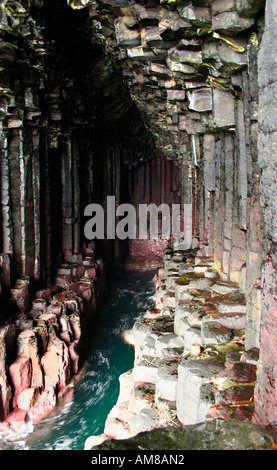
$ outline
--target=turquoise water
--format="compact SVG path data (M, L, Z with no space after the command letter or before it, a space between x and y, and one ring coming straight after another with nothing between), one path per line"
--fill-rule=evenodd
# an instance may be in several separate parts
M132 347L124 343L119 335L123 330L132 328L136 319L144 315L147 309L153 306L154 285L152 281L154 274L153 270L140 270L124 274L114 285L104 305L97 315L96 323L89 333L89 339L86 347L87 351L86 362L83 375L74 388L61 402L53 413L38 424L29 435L12 444L13 448L32 450L83 450L86 439L91 435L98 435L103 432L106 418L109 412L117 400L119 389L119 375L133 367L134 351Z

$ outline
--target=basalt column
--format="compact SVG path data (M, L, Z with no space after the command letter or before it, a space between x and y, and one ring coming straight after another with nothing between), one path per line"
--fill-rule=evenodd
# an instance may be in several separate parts
M183 216L182 198L181 169L172 161L167 159L162 155L158 155L157 157L140 164L131 173L131 200L136 212L136 238L129 240L128 265L151 265L160 264L162 259L164 249L169 246L171 235L172 237L172 204L180 205L180 216ZM155 212L149 213L148 222L145 232L141 231L141 238L139 238L140 230L140 205L157 208L157 216ZM163 205L167 205L168 212L164 212L165 216L170 216L168 234L162 220ZM158 232L155 238L150 232L150 223L155 224L155 217L157 217L157 224ZM181 229L181 221L179 221Z
M258 372L257 383L255 390L255 412L254 421L264 426L276 425L277 419L276 406L277 402L276 393L276 376L277 370L276 347L276 314L277 310L276 295L277 291L276 276L277 265L276 260L276 143L276 69L277 65L276 58L277 43L276 26L277 11L276 2L269 0L266 2L265 19L265 27L258 58L259 112L258 160L262 170L260 182L261 204L264 217L268 251L268 255L263 266L262 277L260 332L259 336L260 342L260 360Z

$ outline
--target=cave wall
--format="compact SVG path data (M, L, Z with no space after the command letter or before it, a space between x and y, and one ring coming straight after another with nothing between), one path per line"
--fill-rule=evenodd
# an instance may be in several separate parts
M162 238L162 216L158 222L158 237L151 236L150 229L150 217L149 215L148 230L144 239L139 238L140 216L140 204L148 205L153 204L158 208L165 204L171 208L173 204L179 204L181 213L182 189L182 181L181 168L172 160L166 159L164 155L157 152L156 157L140 164L130 174L131 181L130 188L130 201L136 211L136 237L129 240L128 247L128 255L125 266L129 268L137 266L151 266L160 265L163 257L163 252L170 244L172 229L167 237L165 232ZM151 215L153 221L154 217Z
M277 41L276 28L277 14L276 3L270 0L266 2L265 17L265 28L260 47L258 57L259 112L258 161L261 168L260 191L260 199L269 250L262 272L262 293L261 300L262 310L260 328L260 357L257 384L255 390L255 421L265 426L269 426L276 423L276 314L277 310L276 299L277 288L276 283L276 162L276 67L276 55Z
M265 2L261 0L153 1L140 2L123 0L41 2L34 0L20 4L10 1L2 2L0 58L3 68L1 75L1 242L2 292L9 294L9 287L27 278L35 286L55 282L56 269L64 262L80 260L87 244L82 231L84 223L83 208L92 201L104 205L107 195L114 194L118 202L175 202L192 206L188 222L191 232L191 246L204 256L214 256L214 267L223 279L236 282L247 301L245 348L260 348L260 363L256 392L257 410L255 420L263 424L274 421L276 360L274 351L275 335L276 285L275 168L274 163L275 137L274 108L276 12L273 0L267 0L264 20ZM126 244L107 240L96 242L97 251L118 271L128 253ZM135 240L130 243L131 260L137 261L140 253L152 259L154 253L161 253L165 241L141 250ZM150 176L150 168L157 181L157 186Z
M92 17L102 25L102 38L117 56L133 99L152 133L157 149L180 167L182 181L181 204L191 204L191 220L187 223L191 226L193 248L199 248L204 254L214 256L214 266L223 278L239 284L241 291L247 298L247 319L246 348L260 347L261 285L261 268L266 258L268 251L262 211L260 204L260 185L261 169L258 161L257 140L259 131L258 114L259 99L257 58L263 32L264 2L257 1L245 2L218 0L211 2L163 2L159 5L154 2L134 3L105 1L106 15L114 20L114 28L109 28L99 6L86 2ZM78 2L69 2L75 9L83 8Z

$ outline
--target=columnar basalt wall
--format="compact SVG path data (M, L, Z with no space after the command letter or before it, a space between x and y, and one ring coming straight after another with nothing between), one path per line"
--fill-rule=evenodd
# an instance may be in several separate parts
M163 251L170 245L171 229L167 237L165 232L162 237L162 216L158 220L158 237L151 235L150 228L150 217L152 217L152 224L155 217L149 216L148 230L143 232L143 238L140 238L140 204L148 205L152 204L161 209L163 204L169 205L170 225L171 225L172 209L172 204L179 204L181 213L182 187L182 178L180 166L175 164L174 160L169 160L162 154L153 159L144 162L134 169L131 174L132 182L130 190L130 200L136 211L136 237L129 240L128 247L128 257L126 265L130 267L148 265L160 265L163 257Z
M257 58L263 31L264 2L257 1L245 2L219 0L211 2L188 2L136 3L105 1L105 15L99 5L89 1L85 2L92 18L97 22L102 38L117 57L132 97L154 137L155 146L168 158L179 164L182 177L181 203L192 207L190 224L193 248L201 248L206 255L214 255L216 268L224 280L230 280L238 284L247 298L247 321L246 348L259 347L261 304L261 267L266 258L268 250L263 224L263 214L259 204L261 172L257 154L258 120L258 104L259 100ZM76 2L69 2L73 8L80 9L84 6ZM113 18L114 27L108 26L108 18Z
M7 0L1 3L1 94L0 111L1 133L1 253L2 323L6 320L11 306L24 313L31 306L27 294L54 283L64 286L57 273L71 265L83 266L87 245L83 232L85 206L93 201L104 206L107 196L114 195L117 203L178 203L192 207L185 219L191 234L190 247L214 259L214 267L224 281L232 282L246 298L246 318L245 349L260 348L261 356L256 391L257 421L264 424L276 422L265 410L275 406L273 377L276 360L273 352L276 266L275 257L275 173L273 157L275 146L274 102L275 64L275 8L272 1L254 0L160 1L130 2L126 0L76 1L15 2ZM97 240L94 251L114 270L120 270L128 254L128 244L119 240ZM153 247L138 247L134 239L129 245L129 254L137 259L140 252L153 260ZM10 385L1 382L1 390L8 390ZM161 251L163 244L159 242L154 251Z
M265 13L265 28L258 56L259 98L259 128L258 149L259 163L261 167L261 181L260 186L261 196L260 200L264 217L269 253L264 265L262 275L262 292L261 301L262 307L260 337L260 359L255 397L255 415L254 420L260 424L267 426L276 424L276 304L276 183L276 115L275 111L276 107L276 57L277 39L276 32L277 10L275 1L267 1Z
M27 415L35 422L50 411L78 372L80 364L79 360L87 324L91 319L110 279L121 271L127 254L126 243L116 240L97 240L94 246L84 235L85 216L84 209L89 203L98 203L106 210L107 195L115 195L117 203L129 202L134 190L130 176L142 162L154 162L157 158L153 140L132 100L119 68L98 36L97 25L91 21L88 11L76 13L63 1L22 3L7 1L1 3L1 115L1 153L0 160L1 220L0 241L1 263L1 303L0 320L1 338L0 421L4 420L14 429L23 425Z
M18 277L27 275L34 286L53 282L56 271L62 261L71 262L78 261L78 257L87 241L84 236L84 209L91 201L105 205L107 195L114 194L118 203L130 201L130 190L128 183L128 167L134 168L139 160L155 159L153 142L130 98L127 88L123 83L121 74L99 40L87 12L79 15L62 1L53 6L46 1L43 9L36 3L31 10L36 15L32 19L28 10L14 2L2 2L1 83L1 213L2 227L0 239L2 258L2 290L13 285ZM93 34L93 41L88 41L87 34Z

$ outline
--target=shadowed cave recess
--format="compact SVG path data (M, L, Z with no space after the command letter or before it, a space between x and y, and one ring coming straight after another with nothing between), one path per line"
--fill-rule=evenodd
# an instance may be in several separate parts
M82 347L87 329L113 280L126 269L161 265L172 255L172 262L197 259L207 266L229 293L236 291L243 306L243 347L257 367L250 412L246 419L261 426L275 428L277 420L275 384L277 363L276 344L276 239L276 112L276 7L273 0L141 1L134 0L70 1L31 0L19 2L6 0L1 2L0 53L0 120L1 124L0 185L1 208L0 255L1 276L0 347L0 417L2 429L18 429L27 419L37 422L51 411L80 370ZM132 240L106 239L89 241L84 235L85 207L92 202L106 208L107 196L115 196L116 207L127 202L137 209L139 204L178 204L192 207L186 222L191 236L185 251L176 253L168 240ZM168 276L180 272L164 263ZM157 270L158 287L166 281ZM173 314L178 305L169 304Z

